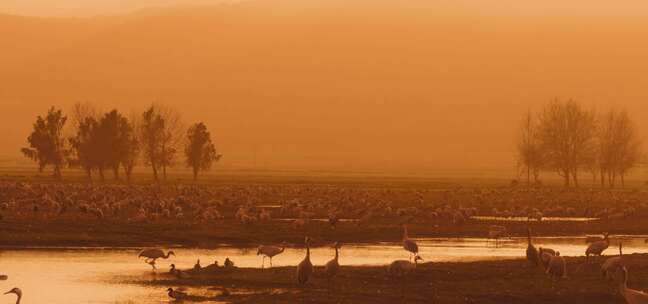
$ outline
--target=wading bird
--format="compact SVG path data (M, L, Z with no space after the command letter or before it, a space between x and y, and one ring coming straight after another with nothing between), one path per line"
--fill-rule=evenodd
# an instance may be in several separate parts
M172 288L168 288L167 291L169 297L178 300L182 300L187 298L188 294L180 291L177 291Z
M603 276L609 281L616 281L620 283L622 278L621 277L621 268L625 266L622 259L622 243L619 243L619 256L615 257L611 257L606 260L601 266L601 271Z
M403 260L397 260L392 262L388 267L388 274L393 278L399 278L407 275L416 269L417 263L420 260L424 260L420 256L416 255L413 263L409 261Z
M566 263L564 259L560 254L560 252L556 252L554 256L551 256L546 272L552 279L567 278L567 274Z
M589 256L592 255L597 256L601 256L604 250L608 248L610 243L609 238L609 233L605 233L604 235L604 239L602 240L591 243L587 248L585 253L586 255L586 262L590 261L589 260Z
M403 248L409 252L410 254L409 260L411 261L412 257L418 255L419 248L418 247L417 243L409 238L408 235L407 225L403 223L403 230L404 228L403 234L402 245L403 243Z
M263 245L259 246L257 252L257 256L260 255L264 256L263 257L262 264L262 269L264 269L264 266L265 258L268 257L270 261L270 267L272 267L272 261L273 257L284 252L286 246L284 241L281 247L269 245Z
M548 267L552 257L556 255L556 253L553 249L540 247L539 248L538 252L539 256L539 260L545 270L549 268Z
M313 272L313 266L310 260L310 248L309 250L310 242L310 238L306 236L305 240L306 250L306 255L302 262L299 263L297 270L297 279L299 284L306 284L310 276Z
M22 296L22 292L21 289L17 288L14 288L9 291L4 293L6 295L11 293L16 294L17 298L16 302L14 303L19 304L20 304Z
M138 256L138 258L142 257L146 257L145 262L149 264L155 269L155 261L160 258L167 259L172 255L175 256L175 253L172 251L168 251L166 255L164 253L161 249L144 249L146 250L142 250Z
M339 242L334 243L335 253L335 257L331 260L326 263L325 268L325 272L326 276L330 283L337 274L339 270L340 266L338 261L339 257L339 253L338 251L341 246L340 246Z
M527 232L528 244L526 251L526 256L531 265L536 266L540 264L539 258L539 253L535 246L533 244L531 238L531 233L530 228L527 228Z
M648 294L642 291L631 289L627 287L627 281L628 273L627 268L623 267L621 268L622 274L622 281L619 287L619 291L622 296L628 304L648 304Z

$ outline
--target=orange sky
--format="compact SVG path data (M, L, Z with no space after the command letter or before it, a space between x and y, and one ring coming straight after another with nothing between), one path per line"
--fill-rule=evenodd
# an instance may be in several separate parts
M52 104L69 109L74 102L87 99L105 108L116 107L125 112L139 111L156 99L181 110L186 121L206 121L224 155L223 165L244 166L256 163L275 168L310 168L430 172L442 170L510 170L513 165L513 139L519 118L530 106L533 110L554 97L574 98L603 111L612 105L627 107L639 122L644 140L648 132L648 40L648 1L633 1L477 1L368 1L256 0L221 6L199 7L176 6L122 15L126 12L164 4L170 1L127 1L129 6L115 5L116 1L83 1L7 0L0 2L0 12L31 15L72 15L82 19L21 17L0 15L0 40L4 55L0 60L0 106L5 117L0 123L1 155L8 159L19 157L18 149L23 146L33 118ZM103 12L115 16L86 18Z

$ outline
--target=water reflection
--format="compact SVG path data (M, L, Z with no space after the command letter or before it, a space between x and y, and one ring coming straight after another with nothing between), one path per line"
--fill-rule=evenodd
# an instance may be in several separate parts
M114 279L130 275L153 276L150 266L137 257L138 249L12 249L0 251L0 274L9 274L9 279L0 283L2 293L17 285L24 291L24 303L62 303L66 304L87 303L165 303L169 301L164 288L132 285ZM432 262L465 262L485 260L520 258L525 254L526 238L501 239L497 245L491 240L477 238L428 238L417 240L422 258ZM221 265L226 257L230 257L239 267L261 267L261 258L256 255L256 248L221 247L217 249L174 249L177 255L167 260L158 260L159 273L167 271L170 264L174 263L180 268L191 268L199 258L204 267L218 260ZM340 264L345 265L385 265L396 259L407 259L408 255L398 243L381 243L377 244L345 244L340 251ZM551 247L568 256L583 256L586 247L585 236L577 237L547 237L533 238L536 246ZM619 241L623 240L625 253L647 253L648 247L644 242L645 236L617 236L612 236L611 247L604 253L610 255L618 253L616 247ZM273 259L274 266L295 266L305 255L303 247L290 248ZM322 265L334 256L332 247L312 248L311 259L315 265ZM188 289L190 293L209 296L219 292L200 289ZM14 303L10 297L0 297L0 303Z
M521 222L525 222L529 221L529 217L509 217L487 216L472 216L471 219L485 221L496 221ZM585 222L599 220L599 218L577 217L542 217L541 221L546 222ZM530 221L535 221L534 219Z

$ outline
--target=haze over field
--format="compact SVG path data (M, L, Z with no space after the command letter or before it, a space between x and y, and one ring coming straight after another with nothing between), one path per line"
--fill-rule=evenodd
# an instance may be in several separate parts
M156 100L180 109L187 121L203 121L209 126L223 157L223 165L249 166L255 163L273 168L434 172L438 170L511 170L514 166L514 139L521 115L529 109L538 109L553 97L572 98L601 110L615 105L627 108L639 125L640 135L648 134L648 77L648 21L642 13L648 9L646 1L543 3L451 1L398 1L338 0L256 0L206 6L177 6L186 1L91 1L9 1L0 3L0 33L0 81L1 137L0 156L18 160L33 120L52 104L69 110L74 102L91 101L106 109L116 107L124 112L140 111ZM198 1L204 5L215 1Z

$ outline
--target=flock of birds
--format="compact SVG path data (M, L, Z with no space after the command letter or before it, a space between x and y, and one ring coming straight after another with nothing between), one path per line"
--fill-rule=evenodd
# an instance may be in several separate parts
M326 219L333 229L344 220L353 221L356 226L370 226L396 218L410 217L416 222L432 222L436 225L462 225L475 216L520 217L539 221L549 217L585 217L615 220L639 215L648 211L647 196L642 192L620 192L582 189L578 191L566 192L553 188L524 189L512 188L461 188L443 189L406 187L402 188L374 187L369 186L351 187L321 184L219 185L136 185L69 183L61 184L0 181L0 220L10 216L12 220L67 221L86 221L109 220L113 222L129 222L155 224L173 221L185 225L201 225L231 221L246 225L272 221L276 225L280 225L286 221L273 221L275 217L293 220L288 223L296 229L302 229L316 219Z
M408 236L407 225L403 224L403 231L402 246L410 255L409 260L395 260L387 267L387 273L393 278L400 278L410 273L415 270L418 262L423 260L419 255L419 249L417 243ZM297 283L301 285L308 283L314 271L314 266L311 260L310 245L311 247L311 238L305 237L304 243L306 251L303 260L297 265L295 278ZM335 242L333 246L335 253L334 257L324 265L324 274L329 284L333 284L333 281L340 271L339 254L339 250L341 246L340 242ZM162 249L156 248L142 250L138 255L138 258L145 258L144 262L152 266L155 271L156 260L161 259L167 259L175 254L172 250L165 253ZM269 245L260 245L257 249L257 256L262 256L262 262L261 269L263 270L265 266L265 259L268 258L272 268L272 258L284 252L287 244L284 241L281 246ZM193 297L185 292L168 288L167 293L169 297L178 300L183 300ZM172 263L170 273L182 278L182 272L176 268ZM233 268L233 263L227 258L223 267L229 268ZM200 261L199 259L194 267L194 270L200 270ZM218 261L214 264L218 268Z
M603 277L609 282L617 285L620 294L628 304L648 304L648 293L642 291L629 288L627 284L628 278L628 271L627 266L623 258L623 245L621 241L619 244L619 255L607 258L601 265L601 272ZM553 282L558 279L567 279L567 265L565 259L559 254L561 253L550 248L540 247L536 248L532 241L530 228L527 232L528 243L526 251L526 258L532 266L540 266ZM586 265L591 263L590 257L601 257L603 253L610 245L609 233L604 233L603 238L593 237L586 240L589 244L585 251L586 258L585 263ZM584 265L580 265L579 269Z
M354 225L342 229L386 223L402 222L401 218L408 218L410 222L427 223L431 222L437 225L463 225L474 216L521 217L533 221L541 221L547 217L592 217L610 221L648 214L648 198L643 191L606 191L593 189L565 190L550 188L521 189L516 187L480 188L425 189L413 187L398 188L365 186L348 187L328 184L208 185L135 185L74 183L35 183L0 181L0 222L7 216L14 221L52 221L67 222L109 220L112 224L124 221L155 225L165 222L173 222L185 225L206 225L226 221L247 225L272 221L274 225L281 225L287 221L273 221L274 217L293 219L287 223L300 232L315 219L323 217L331 229L339 229L341 221L353 219ZM554 279L566 277L566 264L560 253L549 248L534 248L529 232L528 259L543 267L544 271ZM402 247L410 254L409 259L393 261L388 267L389 276L400 277L412 272L421 259L416 242L408 237L407 225L403 225ZM604 263L606 276L622 284L623 297L640 298L644 294L627 288L627 271L620 258ZM305 238L305 259L297 265L297 282L305 284L314 271L310 257L310 238ZM280 246L266 245L258 247L257 254L263 256L261 268L265 268L265 258L269 259L270 268L274 257L284 252L286 244ZM158 258L168 258L175 253L152 249L140 252L146 263L155 269ZM333 281L340 269L338 260L340 244L335 243L335 258L325 265L326 277ZM588 246L586 257L600 255L609 245L608 235ZM506 226L492 225L488 231L488 237L496 240L507 235ZM169 289L168 294L173 298L183 298L183 292ZM16 295L19 303L23 293L17 288L7 292ZM275 211L263 206L269 204L278 205ZM232 261L228 259L223 267L233 266ZM175 273L183 273L173 267Z

